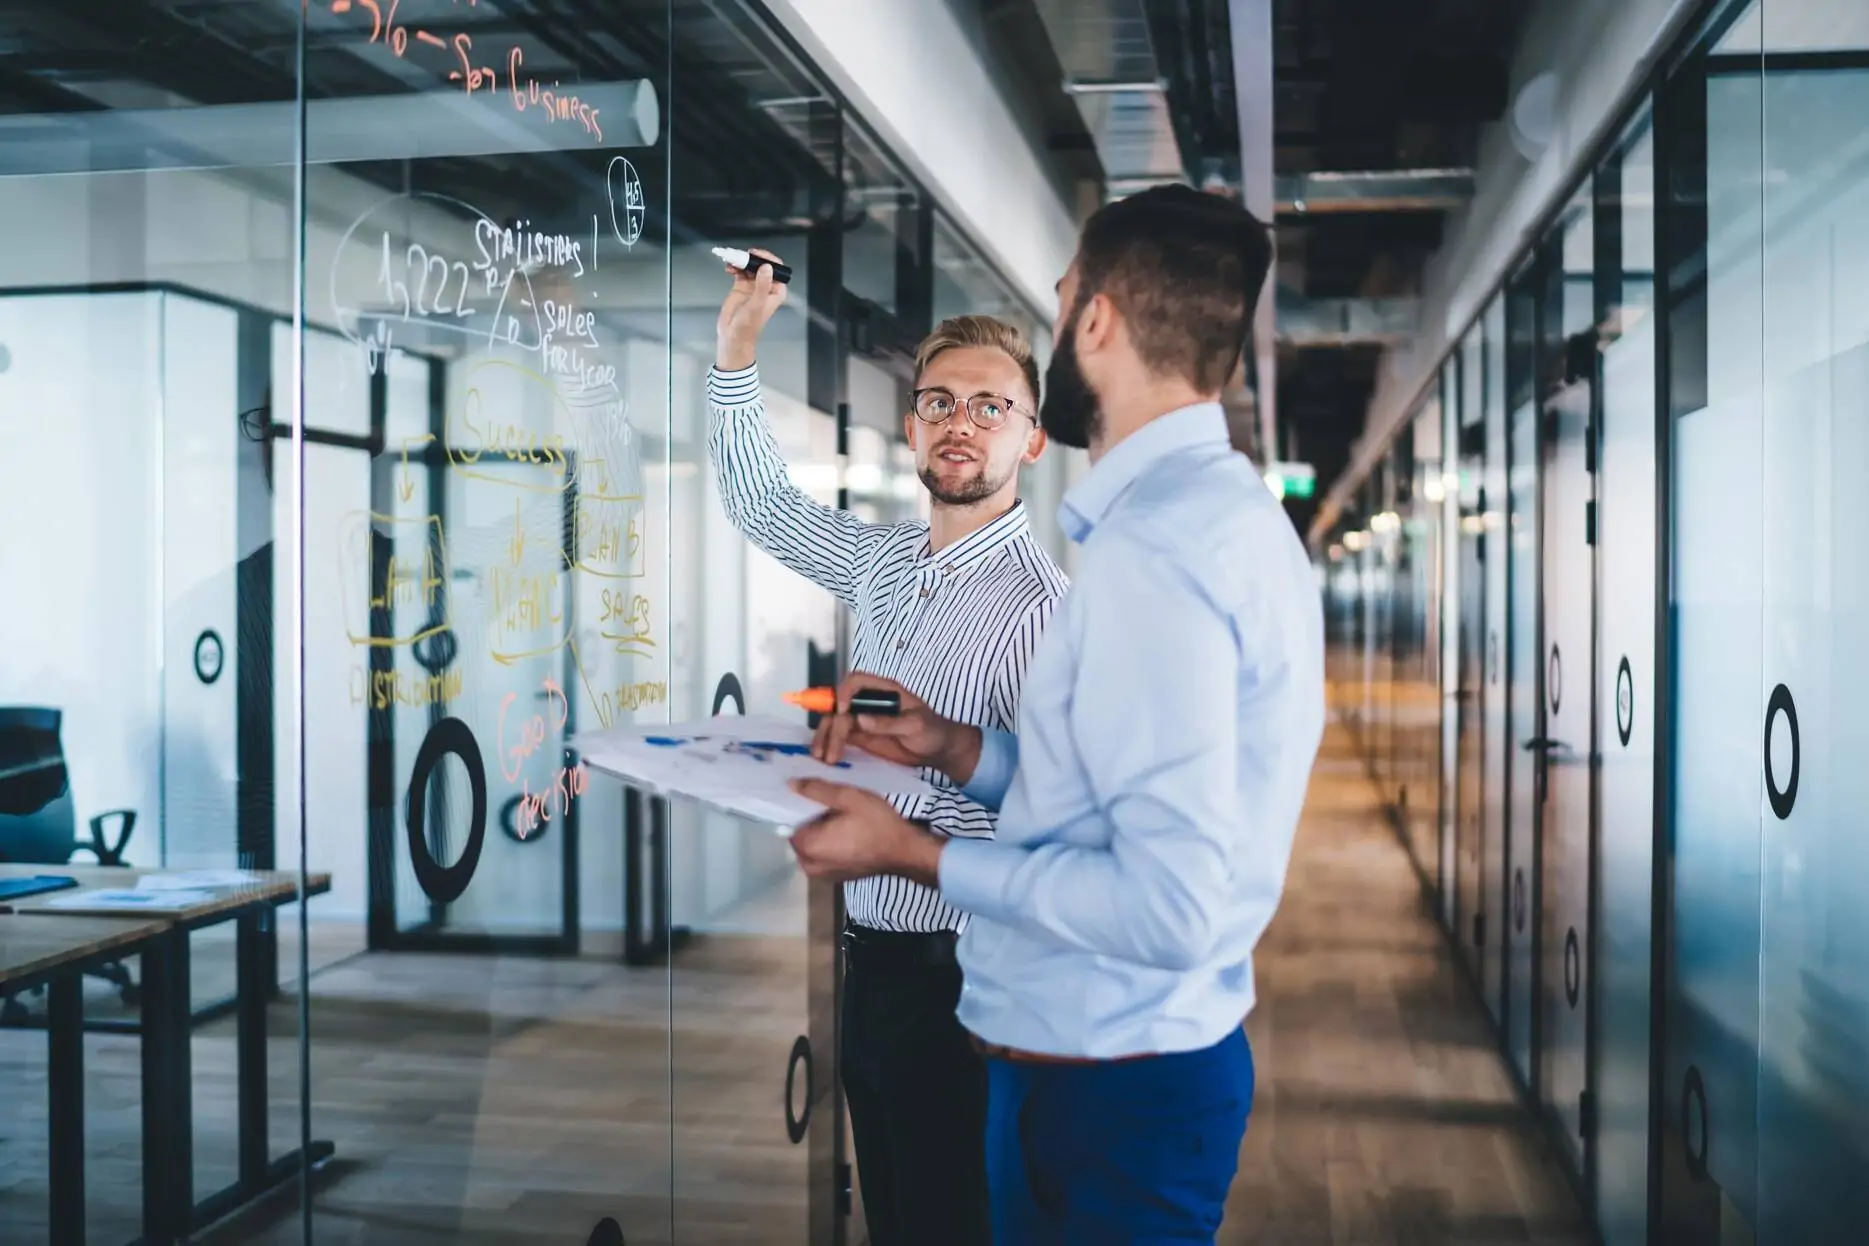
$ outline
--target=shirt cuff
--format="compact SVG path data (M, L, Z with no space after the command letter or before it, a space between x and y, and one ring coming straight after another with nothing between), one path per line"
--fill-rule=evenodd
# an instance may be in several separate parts
M982 727L980 755L973 774L961 790L965 796L986 808L998 811L1002 805L1017 767L1019 755L1017 735Z
M1006 907L1005 896L1011 876L1028 854L1025 849L989 840L950 838L943 846L937 871L939 890L943 899L967 913L1004 923Z
M758 401L760 397L759 369L756 363L743 369L725 370L710 366L707 384L707 400L714 406L726 408L743 407Z

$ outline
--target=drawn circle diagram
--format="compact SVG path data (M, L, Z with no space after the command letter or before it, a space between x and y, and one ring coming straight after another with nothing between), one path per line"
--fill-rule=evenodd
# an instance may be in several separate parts
M481 853L486 831L488 795L483 759L471 729L459 718L449 717L436 722L425 737L413 765L408 792L406 821L409 856L418 882L425 894L435 903L446 904L459 899L471 881ZM442 759L452 752L466 768L471 790L471 805L467 840L456 863L443 867L428 850L426 828L429 781Z
M644 225L646 202L640 179L632 164L624 157L618 156L611 159L607 175L607 182L611 220L615 236L625 247L632 247L640 239Z

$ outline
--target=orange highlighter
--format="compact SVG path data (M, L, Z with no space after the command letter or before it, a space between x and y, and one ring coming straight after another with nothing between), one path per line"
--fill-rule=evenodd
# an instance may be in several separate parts
M853 693L850 706L852 714L861 714L894 716L899 714L901 709L900 695L896 691L865 689ZM815 687L798 692L785 693L782 699L811 713L824 714L835 713L837 708L837 690L829 687Z

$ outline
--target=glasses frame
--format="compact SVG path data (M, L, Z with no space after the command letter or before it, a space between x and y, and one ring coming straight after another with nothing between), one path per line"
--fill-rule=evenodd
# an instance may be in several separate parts
M946 394L958 403L957 411L964 410L969 421L980 431L995 431L1003 427L1011 416L1022 412L1021 404L1003 394L983 392L962 398L946 386L931 386L914 389L910 394L910 412L917 420L932 427L938 427L951 421L955 412L940 420L930 420L919 411L919 400L922 394L936 392ZM974 401L988 399L1004 404L1008 416L996 424L986 424L975 416L973 408Z

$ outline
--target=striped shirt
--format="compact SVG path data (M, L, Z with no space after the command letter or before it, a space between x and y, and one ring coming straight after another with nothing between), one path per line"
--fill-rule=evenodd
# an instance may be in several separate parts
M929 525L920 521L876 525L815 501L792 483L762 405L757 368L709 374L709 445L718 489L729 518L748 539L789 568L823 586L856 612L852 667L895 679L951 721L1012 731L1028 661L1068 581L1033 537L1022 501L978 530L941 550L931 550ZM846 917L856 925L895 931L961 930L966 918L929 889L893 875L845 884ZM991 838L997 816L964 795L941 772L924 770L936 794L891 798L898 811L952 837Z

